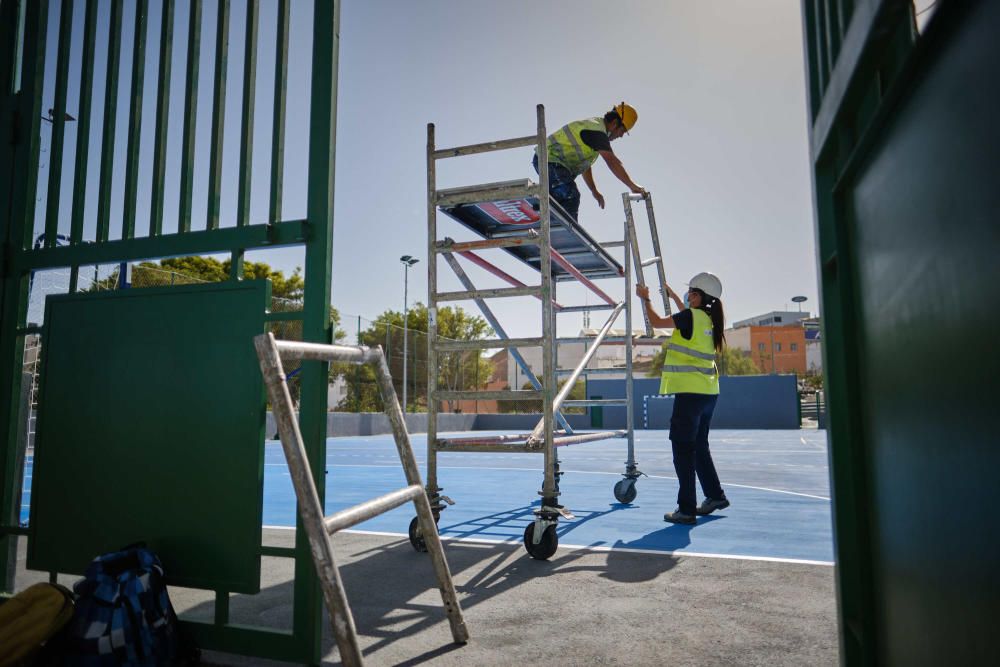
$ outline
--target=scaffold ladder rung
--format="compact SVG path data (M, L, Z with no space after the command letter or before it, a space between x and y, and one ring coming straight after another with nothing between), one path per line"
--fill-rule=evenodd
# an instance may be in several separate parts
M582 399L580 400L567 400L562 403L563 406L572 407L601 406L622 406L627 405L627 399Z
M539 400L544 397L544 392L537 390L486 390L482 391L468 390L436 390L432 397L437 400Z
M381 349L284 341L279 343L270 332L254 337L254 343L295 492L299 512L329 613L333 632L343 665L354 667L364 664L356 628L333 552L331 534L386 512L407 502L413 502L422 536L430 556L453 639L457 643L467 643L469 636L427 494L424 488L386 361ZM398 454L408 485L404 488L325 517L321 501L289 391L281 357L323 361L337 360L374 365L379 390L392 428Z

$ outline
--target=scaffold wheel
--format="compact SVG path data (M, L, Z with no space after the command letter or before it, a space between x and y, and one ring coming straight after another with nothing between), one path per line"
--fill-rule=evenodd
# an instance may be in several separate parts
M617 482L614 487L614 496L620 503L627 504L631 503L637 497L637 490L634 479L625 478Z
M556 552L558 545L558 537L556 531L556 524L548 525L545 529L538 544L534 543L533 537L536 524L533 522L526 527L524 534L524 544L527 551L532 558L539 560L547 560Z
M420 528L419 521L419 517L414 516L410 523L408 531L409 540L414 549L419 552L427 552L428 549ZM435 523L437 523L437 517L435 517Z

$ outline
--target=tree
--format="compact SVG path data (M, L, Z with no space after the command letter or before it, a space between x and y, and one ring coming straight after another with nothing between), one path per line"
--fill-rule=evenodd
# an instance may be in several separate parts
M749 355L740 349L725 345L721 353L717 354L716 359L720 374L732 376L741 375L756 375L761 373ZM662 372L666 351L666 342L654 358L650 369L646 374L650 377L659 377Z
M408 379L408 403L413 407L426 409L427 401L426 390L428 311L426 305L418 302L408 311L406 324L408 339L405 353ZM491 375L492 367L480 350L438 353L437 381L439 388L449 390L483 388ZM397 393L402 399L403 337L403 313L387 309L377 317L368 328L361 332L359 343L370 347L383 346ZM347 381L347 394L338 407L353 411L381 411L383 408L372 368L364 365L342 373ZM471 340L489 337L493 331L484 319L469 313L458 307L444 307L437 310L438 337L455 340ZM455 404L449 401L448 410L454 410Z

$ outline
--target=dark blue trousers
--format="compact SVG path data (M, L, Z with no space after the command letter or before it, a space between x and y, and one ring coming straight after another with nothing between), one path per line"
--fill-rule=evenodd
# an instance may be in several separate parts
M549 162L549 193L572 218L573 222L577 220L581 197L580 192L575 182L575 177L570 171L560 164ZM538 158L536 154L532 163L537 173L540 173L538 169Z
M696 474L706 498L721 499L724 495L710 452L708 437L712 417L719 395L680 393L675 396L669 434L672 445L674 467L679 481L678 506L682 513L694 515L697 504L695 481Z

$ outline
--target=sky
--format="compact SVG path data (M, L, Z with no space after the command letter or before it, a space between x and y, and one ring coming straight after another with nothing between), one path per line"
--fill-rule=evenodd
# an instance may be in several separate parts
M435 122L438 148L534 134L536 104L544 104L550 132L568 121L602 114L623 99L636 108L640 118L631 133L612 145L632 177L652 194L668 282L678 291L694 273L709 270L721 277L729 322L774 310L797 309L790 297L807 296L803 310L817 311L816 267L800 8L794 0L718 0L686 1L504 0L344 0L341 12L332 301L345 317L372 319L386 309L403 310L404 269L398 257L409 254L422 260L409 271L409 302L427 301L426 124ZM305 217L311 3L296 0L292 4L283 220ZM276 1L261 0L250 224L267 221ZM222 226L235 224L243 66L244 2L232 3L222 191ZM164 231L176 229L188 0L177 0L167 136ZM194 229L205 226L216 1L204 0L194 199ZM438 162L439 188L534 176L531 147ZM160 18L156 1L150 13L139 171L138 228L141 236L148 225ZM581 225L599 241L620 240L624 217L619 194L625 189L600 160L593 171L607 206L601 211L582 184ZM126 2L115 153L112 222L121 217L128 119L134 4ZM105 2L98 18L98 41L84 238L92 237L99 163L108 18ZM495 300L490 303L510 335L538 335L541 321L539 302L529 298ZM67 123L59 229L68 232L76 123ZM83 2L75 3L68 111L78 109ZM288 272L303 263L300 249L248 253ZM485 255L524 282L538 282L538 274L497 250ZM577 285L560 284L558 301L568 304L594 303L594 298ZM472 239L458 224L440 215L439 236ZM582 323L579 313L559 316L559 333L573 335ZM460 287L443 260L438 270L442 292ZM467 269L478 287L502 286L475 267ZM38 198L44 203L48 167L43 153ZM622 281L605 281L601 288L621 299ZM50 37L47 73L51 74L58 40ZM46 79L46 107L53 96L54 76ZM58 33L58 11L52 11L49 34ZM36 231L43 229L44 205L36 213ZM43 150L52 126L42 123ZM591 326L599 326L602 313L594 313Z

